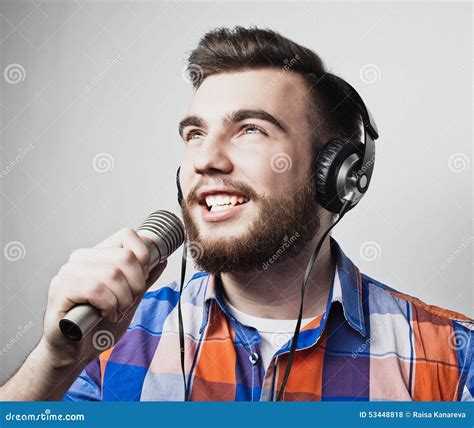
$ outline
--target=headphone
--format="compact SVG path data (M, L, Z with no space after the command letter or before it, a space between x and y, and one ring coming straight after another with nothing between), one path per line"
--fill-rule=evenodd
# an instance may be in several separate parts
M353 208L362 198L368 189L372 176L375 160L375 141L379 136L375 121L369 110L356 90L351 85L341 78L331 74L331 76L342 82L350 90L345 95L355 104L361 114L364 130L364 144L350 137L333 139L326 143L320 151L315 161L314 174L317 201L324 208L333 213L339 214L349 195L350 200L345 212ZM179 179L180 167L176 174L177 196L180 206L183 199L183 195Z

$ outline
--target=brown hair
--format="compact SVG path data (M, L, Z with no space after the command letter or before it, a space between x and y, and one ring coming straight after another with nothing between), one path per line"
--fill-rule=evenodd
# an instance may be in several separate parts
M308 115L313 131L312 143L315 155L322 146L332 138L349 137L355 138L360 137L360 127L361 121L358 108L347 95L351 91L343 81L327 71L321 59L315 52L298 44L271 30L253 27L247 28L237 26L232 29L218 28L208 32L202 37L196 49L191 52L188 59L187 71L196 90L205 78L214 74L227 72L270 67L286 71L290 70L302 76L311 92L311 105L308 109Z

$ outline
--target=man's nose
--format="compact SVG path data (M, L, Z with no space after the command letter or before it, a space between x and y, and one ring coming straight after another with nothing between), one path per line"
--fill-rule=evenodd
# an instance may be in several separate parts
M202 145L198 153L196 153L194 160L194 168L196 173L205 175L214 174L227 174L231 172L233 168L233 166L226 147L226 142L215 139L210 140L208 135L208 137Z

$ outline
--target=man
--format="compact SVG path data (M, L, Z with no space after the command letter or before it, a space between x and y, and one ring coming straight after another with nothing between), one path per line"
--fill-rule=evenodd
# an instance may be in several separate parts
M1 389L2 400L184 400L185 384L189 400L275 400L281 389L299 309L301 285L307 262L323 233L334 222L333 214L319 206L315 192L315 160L323 145L333 138L360 138L360 112L345 97L342 83L328 74L317 54L269 30L234 28L209 31L189 57L189 68L196 91L187 114L178 127L185 146L179 177L183 195L181 204L191 251L200 270L186 285L181 298L185 338L184 381L181 370L178 319L178 283L173 283L145 293L164 269L165 263L148 273L149 252L134 231L126 228L90 249L76 250L51 283L42 340L15 375ZM472 320L460 314L432 306L396 291L360 273L331 237L325 240L306 288L302 326L283 400L472 400L474 388ZM81 342L69 342L59 333L58 322L73 305L86 302L101 310L104 318Z

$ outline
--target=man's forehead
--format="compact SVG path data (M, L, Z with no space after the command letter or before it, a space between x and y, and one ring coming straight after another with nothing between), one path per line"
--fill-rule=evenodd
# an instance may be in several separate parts
M266 69L249 70L221 73L209 76L202 83L192 98L188 110L188 114L207 114L211 116L219 117L227 112L242 108L251 109L263 109L273 113L287 116L293 113L299 116L304 111L306 104L307 90L301 77L295 73L274 68L264 68Z

